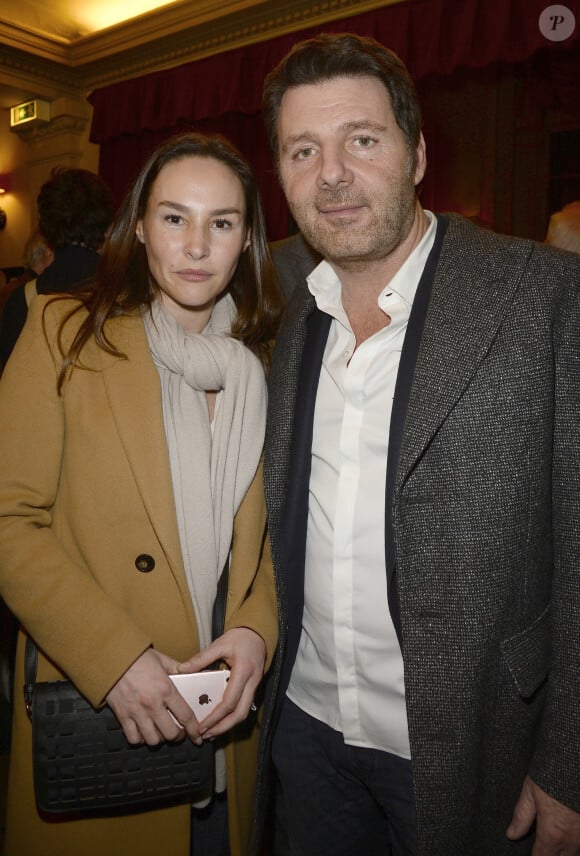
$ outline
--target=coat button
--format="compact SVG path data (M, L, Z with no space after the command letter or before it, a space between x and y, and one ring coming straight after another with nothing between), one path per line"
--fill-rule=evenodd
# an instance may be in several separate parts
M135 565L138 570L143 573L149 573L154 569L155 565L155 561L153 557L147 554L140 554L135 561Z

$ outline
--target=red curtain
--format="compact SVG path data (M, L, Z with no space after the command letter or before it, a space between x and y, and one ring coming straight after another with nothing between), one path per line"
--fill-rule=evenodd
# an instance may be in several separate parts
M178 130L192 129L225 134L240 148L255 170L262 194L270 238L275 239L288 233L288 213L275 176L260 115L263 78L295 42L321 32L350 32L371 36L396 52L404 60L416 81L432 74L449 75L461 66L480 68L497 62L520 63L540 52L544 58L538 96L562 106L576 105L580 15L575 32L565 42L553 42L543 37L538 24L539 14L548 6L547 0L408 0L397 4L207 58L96 90L89 99L94 108L91 140L101 146L100 172L119 200L150 151L162 140ZM423 199L426 205L441 208L437 200ZM566 61L574 66L566 71Z

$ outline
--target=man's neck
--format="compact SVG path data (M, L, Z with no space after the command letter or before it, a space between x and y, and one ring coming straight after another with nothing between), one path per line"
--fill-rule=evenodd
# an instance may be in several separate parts
M376 301L384 287L388 284L421 241L429 226L429 221L418 201L411 226L406 236L387 256L381 259L366 261L362 260L359 264L344 267L331 263L341 283L343 304L348 315L347 304L355 304L370 298Z
M372 260L350 269L343 269L333 264L335 271L341 282L341 296L342 304L356 338L357 346L390 323L390 318L380 308L378 304L379 296L420 242L429 226L429 221L417 201L415 214L410 230L401 243L384 259Z

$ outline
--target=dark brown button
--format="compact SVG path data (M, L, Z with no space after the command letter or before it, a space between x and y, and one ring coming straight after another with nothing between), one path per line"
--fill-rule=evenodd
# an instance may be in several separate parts
M147 554L140 554L135 561L135 565L138 570L143 573L149 573L154 569L155 565L155 561L153 557Z

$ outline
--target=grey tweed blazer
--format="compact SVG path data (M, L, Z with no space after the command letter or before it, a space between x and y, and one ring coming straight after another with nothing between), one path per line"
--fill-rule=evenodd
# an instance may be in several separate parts
M415 369L401 445L392 511L408 717L421 856L496 856L531 853L531 838L513 845L503 835L526 773L557 799L580 812L580 257L478 228L462 218L451 214L437 269ZM309 318L318 310L302 282L295 290L276 344L270 378L269 422L265 458L266 495L282 627L278 658L267 688L262 753L267 756L288 634L300 632L303 570L288 560L290 538L280 539L281 526L298 540L304 538L305 509L285 509L296 405L299 399L298 377Z

